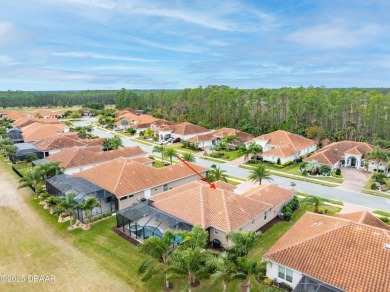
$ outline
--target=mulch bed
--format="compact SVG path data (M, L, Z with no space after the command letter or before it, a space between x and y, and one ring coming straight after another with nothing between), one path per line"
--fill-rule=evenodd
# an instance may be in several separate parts
M116 227L115 226L111 228L111 230L124 239L128 241L134 245L137 246L141 243L140 242L131 237L120 230Z

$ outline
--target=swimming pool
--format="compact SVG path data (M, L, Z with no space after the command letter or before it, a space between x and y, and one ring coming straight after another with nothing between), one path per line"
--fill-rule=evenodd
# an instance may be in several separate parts
M146 239L154 235L155 236L162 238L163 236L163 234L160 229L154 226L151 226L147 225L143 227L141 226L131 225L129 231L131 232L129 233L135 234L140 237L144 239Z

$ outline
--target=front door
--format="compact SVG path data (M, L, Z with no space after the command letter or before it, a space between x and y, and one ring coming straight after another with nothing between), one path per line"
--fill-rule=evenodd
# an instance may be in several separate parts
M350 157L350 166L352 167L356 167L356 158L354 157Z

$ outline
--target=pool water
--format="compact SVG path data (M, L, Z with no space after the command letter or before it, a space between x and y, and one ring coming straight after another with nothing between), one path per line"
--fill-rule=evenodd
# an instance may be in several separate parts
M140 237L144 239L146 239L152 236L156 236L160 238L164 237L163 236L163 232L158 228L154 226L149 226L147 225L143 227L141 226L137 226L137 230L135 225L131 225L129 231L133 234L135 234ZM181 236L177 236L174 241L173 243L178 243L179 245L182 241L182 240ZM144 233L143 231L144 228Z

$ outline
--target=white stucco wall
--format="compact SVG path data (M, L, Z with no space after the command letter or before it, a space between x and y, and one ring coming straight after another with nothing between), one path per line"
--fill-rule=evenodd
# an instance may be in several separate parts
M267 264L267 269L266 276L272 280L276 279L279 282L283 282L287 284L293 288L295 288L303 276L304 275L300 272L292 269L289 269L293 271L293 276L292 283L278 277L279 265L278 263L271 261ZM290 267L285 267L288 268Z

